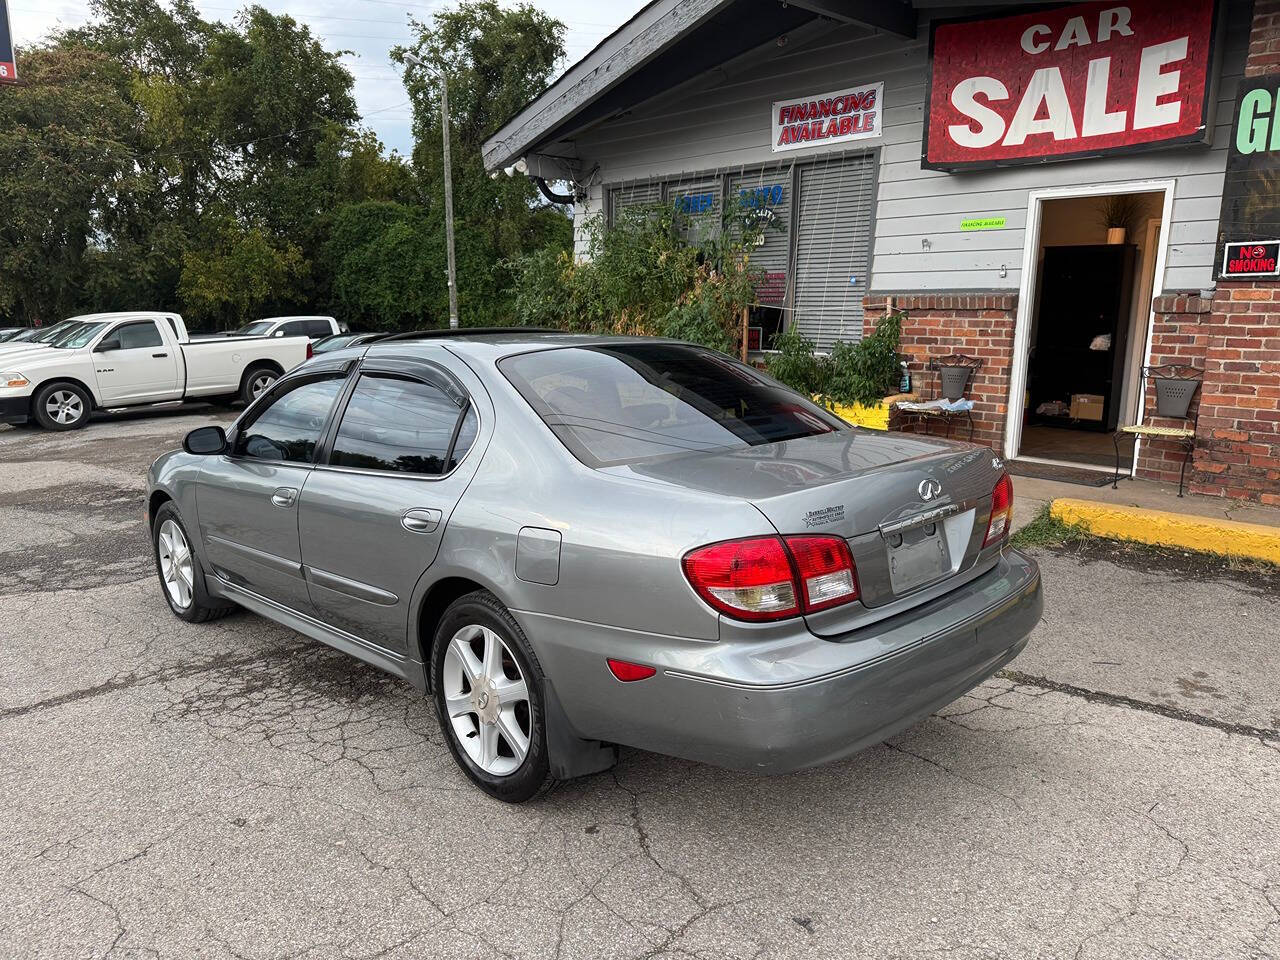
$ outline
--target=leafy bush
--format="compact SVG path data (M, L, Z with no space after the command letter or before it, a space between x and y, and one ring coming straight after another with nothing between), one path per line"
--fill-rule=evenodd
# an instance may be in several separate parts
M793 328L774 337L773 346L777 353L770 356L767 365L768 374L806 396L825 393L828 370L824 358L819 358L815 353L815 344Z
M856 403L871 406L895 391L900 375L898 348L900 341L902 313L882 318L872 334L855 343L837 342L828 359L829 372L825 393L833 401L844 404Z
M838 341L828 355L819 357L814 351L814 344L792 329L775 338L774 345L778 352L769 359L768 367L769 374L801 393L817 394L834 403L873 405L894 392L900 373L898 352L903 314L899 313L882 319L871 335L855 342Z
M553 248L532 253L511 263L516 322L586 332L666 336L694 342L729 353L735 353L741 333L740 313L753 301L757 275L751 272L746 246L727 221L719 239L693 244L685 240L679 213L669 206L638 206L619 211L616 224L608 228L602 216L593 217L586 226L590 259L582 263Z

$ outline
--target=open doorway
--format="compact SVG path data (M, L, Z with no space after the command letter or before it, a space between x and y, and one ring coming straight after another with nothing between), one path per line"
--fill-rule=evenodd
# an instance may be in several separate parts
M1006 453L1011 457L1101 471L1115 469L1115 449L1111 436L1120 425L1136 422L1141 401L1140 374L1147 347L1152 296L1163 268L1164 224L1172 189L1152 184L1143 189L1125 185L1095 193L1033 196L1029 213L1024 285L1020 305ZM1132 470L1132 451L1127 443L1121 446L1121 470Z

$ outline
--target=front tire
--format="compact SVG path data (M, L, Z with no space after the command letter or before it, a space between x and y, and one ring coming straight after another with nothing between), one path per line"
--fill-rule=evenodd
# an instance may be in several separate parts
M177 509L171 501L162 505L154 518L152 531L153 551L163 596L174 615L189 623L202 623L225 616L235 610L237 606L213 598L208 594L199 560L191 546L191 541Z
M81 386L68 382L54 382L41 387L34 396L32 404L32 414L39 425L47 430L64 431L83 428L88 422L93 400Z
M477 591L459 598L447 609L437 629L432 650L432 688L438 719L456 763L481 790L502 802L522 803L536 796L550 784L541 668L518 623L501 603L488 591Z

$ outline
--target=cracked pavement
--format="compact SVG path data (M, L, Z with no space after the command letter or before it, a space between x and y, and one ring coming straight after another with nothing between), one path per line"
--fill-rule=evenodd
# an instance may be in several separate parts
M1038 551L1047 586L1045 620L1011 670L887 743L832 766L768 780L626 749L613 771L561 785L539 802L515 808L484 798L455 769L428 704L401 682L247 612L194 627L171 617L159 594L141 525L143 470L189 428L228 414L188 412L104 419L71 436L0 428L0 802L0 955L7 957L473 958L728 957L1280 957L1280 650L1274 641L1280 598L1275 580L1210 576L1109 556Z

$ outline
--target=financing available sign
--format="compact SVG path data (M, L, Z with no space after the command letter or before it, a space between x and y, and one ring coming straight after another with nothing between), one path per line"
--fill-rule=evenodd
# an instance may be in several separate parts
M922 166L933 169L956 170L1051 161L1135 151L1208 140L1212 119L1210 102L1218 15L1214 0L1133 0L1124 4L1077 3L1008 16L934 22L931 29L930 74Z
M772 106L772 150L778 152L866 139L881 136L881 102L883 95L883 81L825 93L774 102Z

